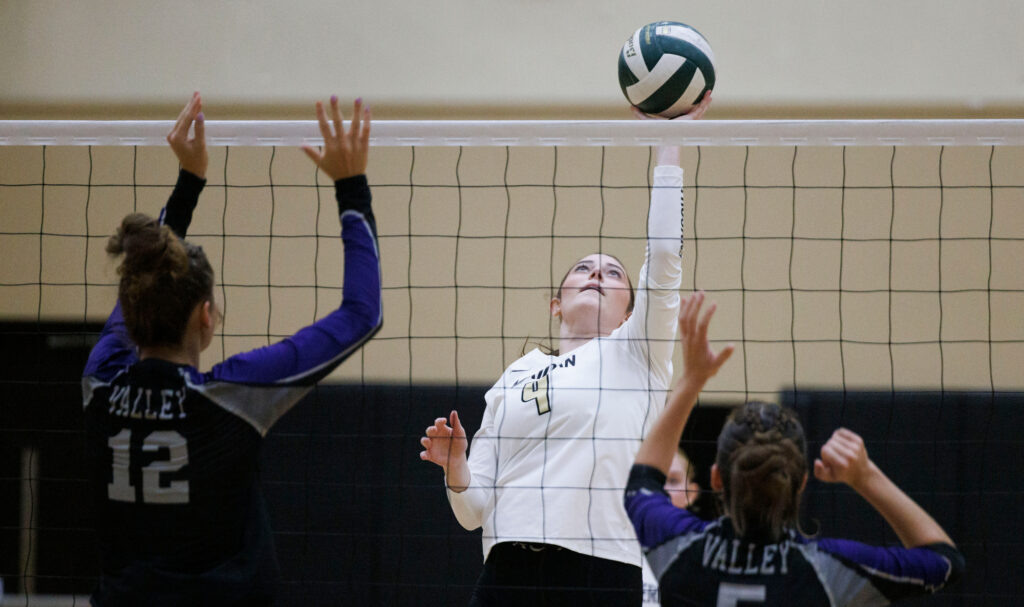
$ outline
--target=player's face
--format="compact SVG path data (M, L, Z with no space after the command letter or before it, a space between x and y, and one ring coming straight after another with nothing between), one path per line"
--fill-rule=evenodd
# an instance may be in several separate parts
M620 325L628 316L628 309L631 296L631 287L625 270L616 259L608 255L594 253L582 258L571 267L560 288L560 305L562 322L572 322L584 316L595 315L602 330L609 332Z
M668 493L674 506L678 508L685 508L691 504L697 497L697 485L687 480L688 478L688 463L677 453L674 457L666 479L664 488Z

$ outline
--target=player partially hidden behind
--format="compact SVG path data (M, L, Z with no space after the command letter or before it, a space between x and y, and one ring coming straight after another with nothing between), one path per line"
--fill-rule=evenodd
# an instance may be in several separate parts
M837 429L814 462L814 475L823 482L848 484L886 519L905 547L875 547L848 540L805 537L798 528L799 500L807 480L806 446L802 428L793 411L768 403L749 403L735 410L719 435L717 460L711 475L712 488L722 493L726 515L710 523L674 506L662 488L671 459L689 415L705 383L734 351L731 345L716 353L709 346L707 335L714 304L701 316L702 292L683 300L679 322L685 367L664 412L638 451L625 494L625 505L655 576L659 578L662 605L877 605L934 592L960 577L965 561L943 529L870 461L860 436L847 429Z
M693 508L694 503L700 495L700 487L694 480L694 469L690 461L681 448L676 450L668 471L664 489L669 496L672 504L678 508ZM643 563L643 607L654 607L659 606L657 579L654 575L645 559Z
M210 344L217 321L213 271L202 249L183 240L201 191L208 162L200 97L196 92L167 138L181 165L178 181L159 222L141 214L127 215L106 249L113 255L122 255L118 302L88 360L82 381L92 486L96 508L102 574L91 600L94 605L260 605L273 603L278 571L270 526L259 483L258 460L262 440L272 425L319 381L375 333L381 326L381 277L370 191L365 177L370 117L357 100L350 132L344 133L336 97L331 97L332 131L320 102L316 109L325 144L323 151L304 150L334 182L340 217L344 254L343 302L337 310L279 343L230 357L207 372L198 371L200 353ZM195 137L187 138L194 122Z

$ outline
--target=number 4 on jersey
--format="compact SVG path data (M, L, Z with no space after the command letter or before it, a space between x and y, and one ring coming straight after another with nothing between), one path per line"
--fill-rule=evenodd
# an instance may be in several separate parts
M550 412L549 395L549 377L546 375L534 381L530 381L525 383L522 390L521 400L525 403L535 400L537 409L538 415L542 415Z

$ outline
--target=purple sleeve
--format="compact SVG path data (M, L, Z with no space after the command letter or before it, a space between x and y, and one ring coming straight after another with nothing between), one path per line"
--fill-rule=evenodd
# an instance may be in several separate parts
M665 474L653 467L642 465L633 465L625 493L625 507L640 543L645 550L655 547L675 537L688 533L700 532L709 524L687 510L675 507L663 487L666 479Z
M336 182L336 188L341 216L344 251L344 277L342 302L339 308L315 323L302 329L292 336L269 346L238 354L215 366L204 378L208 381L223 381L253 385L311 385L323 378L378 331L382 323L380 263L373 217L369 206L370 192L364 175Z
M117 303L113 311L105 324L97 343L90 352L83 374L86 377L93 376L104 381L109 381L122 369L136 362L138 358L134 344L129 337L122 313L120 303Z
M851 540L824 538L817 542L818 548L854 566L863 574L869 577L874 585L890 600L934 592L955 581L961 576L964 568L964 558L954 547L946 544L935 544L913 548L872 546Z

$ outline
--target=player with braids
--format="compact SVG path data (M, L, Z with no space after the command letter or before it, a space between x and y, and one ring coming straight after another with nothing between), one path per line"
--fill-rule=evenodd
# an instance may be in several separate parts
M781 537L785 528L798 528L798 512L800 496L806 476L806 445L801 427L792 410L766 403L752 402L732 412L718 439L718 450L712 474L720 477L724 506L738 535L756 538L758 533L766 532L769 538Z
M703 521L684 509L675 508L662 487L673 454L687 420L707 379L715 375L734 350L730 344L717 353L710 348L706 332L715 309L713 303L702 316L703 292L683 299L679 320L684 368L664 411L638 451L625 494L625 505L652 570L658 578L662 606L691 605L877 605L934 592L961 577L965 561L945 531L870 460L860 436L847 429L837 429L814 462L814 475L823 482L844 482L862 496L886 519L904 546L877 547L840 539L806 537L798 528L799 502L808 477L805 437L794 412L774 404L750 402L731 413L718 438L718 454L711 472L711 486L723 496L725 515L714 521Z
M345 134L336 97L331 97L332 131L321 103L315 105L324 143L323 152L305 147L305 151L334 182L344 250L343 298L339 308L281 342L233 356L203 373L198 370L200 353L210 345L219 316L214 300L214 272L202 249L184 239L202 188L208 163L200 95L195 93L167 138L181 165L178 181L159 220L137 213L126 216L106 247L111 256L121 256L118 302L89 357L82 379L91 490L96 508L101 577L92 598L93 605L265 605L274 602L278 568L270 525L259 484L258 464L262 440L273 424L318 382L371 337L381 326L381 277L375 225L366 175L370 115L357 99L350 131Z
M642 554L619 497L637 447L662 406L669 387L681 274L682 173L679 147L660 147L654 152L657 158L647 224L647 247L635 294L621 262L598 252L574 262L550 302L550 314L560 321L558 351L533 350L511 364L485 396L486 407L468 458L466 434L455 411L426 429L421 457L444 468L450 504L459 522L467 529L483 528L484 570L475 587L470 605L641 605L641 570ZM711 102L708 95L688 118L699 118Z

